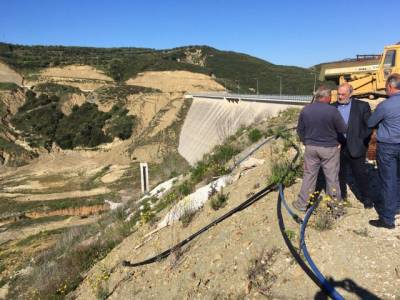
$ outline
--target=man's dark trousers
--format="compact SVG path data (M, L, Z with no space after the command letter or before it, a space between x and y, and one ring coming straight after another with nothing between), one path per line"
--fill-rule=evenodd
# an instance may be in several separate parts
M397 207L400 207L400 178L400 144L392 144L379 142L378 144L377 159L379 175L382 187L382 191L384 204L382 209L378 212L381 220L388 224L394 224Z
M347 198L347 189L346 182L347 172L350 170L355 180L357 187L359 191L362 202L367 205L371 204L371 200L369 198L369 186L367 181L368 177L367 168L365 163L366 157L365 153L359 157L352 157L346 145L347 144L342 144L340 156L340 164L339 179L342 198L345 199Z
M355 179L357 186L360 191L361 201L366 205L371 205L372 199L369 199L369 192L367 178L367 168L365 162L366 154L370 137L371 131L368 127L368 119L371 114L369 103L353 98L351 100L351 107L348 122L348 129L345 137L343 134L339 136L339 140L342 146L341 149L341 156L339 178L342 196L345 200L347 196L346 183L345 179L346 169L351 169L352 174ZM337 102L333 104L337 108L340 104Z

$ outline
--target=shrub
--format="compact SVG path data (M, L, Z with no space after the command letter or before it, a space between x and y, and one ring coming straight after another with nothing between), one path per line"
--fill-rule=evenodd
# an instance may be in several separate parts
M177 187L178 191L181 195L181 196L185 196L188 195L193 192L194 188L194 184L190 181L188 180L186 180L183 182Z
M105 142L111 141L111 138L103 133L102 129L107 119L111 118L110 114L102 112L97 109L97 105L89 103L85 103L81 106L73 109L72 113L60 120L59 125L56 132L55 139L62 149L73 148L79 146L86 146L93 147Z
M207 166L205 162L201 161L200 160L191 170L191 179L195 182L200 182L204 176L204 175L207 170Z
M185 211L185 213L180 217L180 221L181 221L183 227L187 227L192 221L194 218L196 214L196 212L194 211Z
M287 229L285 230L285 234L289 240L293 242L294 241L296 237L296 234L293 230Z
M62 95L62 94L71 93L81 93L81 91L79 88L67 85L65 85L49 82L45 82L47 83L42 83L35 85L34 90L37 91L44 93Z
M211 198L210 203L211 208L214 210L218 210L226 206L229 196L228 194L224 194L223 191L223 189L221 189L221 191Z
M134 126L135 128L137 123L138 122L136 117L135 116L127 115L123 115L112 119L110 123L112 124L107 128L106 133L111 136L120 138L122 140L128 139L132 134Z
M301 174L301 168L299 165L295 166L291 166L291 162L287 160L281 160L283 161L278 161L273 163L271 167L271 174L268 180L269 184L275 184L282 183L286 186L288 186L292 185L295 181Z
M336 219L338 219L346 213L343 202L335 200L337 199L333 199L328 195L319 196L319 202L318 206L315 210L315 217L314 226L316 230L323 231L332 229ZM310 204L314 204L312 198Z
M254 143L261 139L261 138L263 135L259 129L255 128L253 129L248 133L248 137L251 142Z
M228 162L231 158L240 152L239 149L231 145L224 144L222 145L218 145L213 152L213 153L210 157L210 161L214 162L219 164Z

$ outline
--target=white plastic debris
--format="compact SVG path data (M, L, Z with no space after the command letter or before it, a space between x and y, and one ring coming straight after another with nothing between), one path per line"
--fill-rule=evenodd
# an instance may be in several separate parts
M168 191L170 190L174 183L175 182L180 180L184 177L181 175L180 176L172 178L158 185L153 189L146 195L139 199L139 202L141 202L146 199L149 198L153 197L160 198Z
M187 196L173 206L163 219L159 222L156 229L146 235L147 236L151 235L161 229L167 226L180 219L185 214L194 212L204 206L204 204L209 198L212 190L215 192L219 192L223 187L232 182L232 175L225 175L210 183L200 188L191 194Z
M122 203L118 203L107 200L105 200L105 203L109 204L110 208L110 210L114 210L122 206L124 204Z

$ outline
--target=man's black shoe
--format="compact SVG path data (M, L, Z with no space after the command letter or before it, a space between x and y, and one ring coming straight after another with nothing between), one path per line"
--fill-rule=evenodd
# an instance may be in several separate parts
M388 224L380 219L376 220L371 220L370 219L369 224L375 227L390 229L394 229L395 228L395 224Z

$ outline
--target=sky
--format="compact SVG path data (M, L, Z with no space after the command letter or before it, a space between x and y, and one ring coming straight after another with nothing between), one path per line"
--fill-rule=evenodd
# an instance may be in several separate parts
M384 46L400 42L400 0L370 1L347 1L341 0L333 1L311 0L307 1L229 0L158 0L36 0L0 0L0 41L4 42L27 45L64 45L104 47L140 47L162 49L191 45L207 45L218 49L245 53L266 60L275 64L309 67L319 63L354 57L358 54L380 54Z

